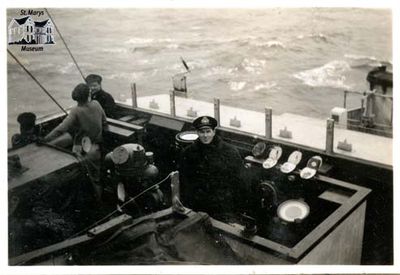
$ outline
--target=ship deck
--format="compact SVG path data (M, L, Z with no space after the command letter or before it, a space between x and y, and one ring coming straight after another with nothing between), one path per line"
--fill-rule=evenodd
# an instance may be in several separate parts
M386 137L345 129L341 127L335 126L334 133L334 153L387 165L392 166L392 139ZM272 138L321 150L325 150L326 138L326 120L288 113L284 113L280 115L272 115ZM221 126L250 133L256 135L261 136L265 136L265 114L261 112L253 111L225 105L220 105ZM188 110L192 110L198 116L205 115L214 116L214 105L213 103L176 96L175 99L175 110L176 116L188 119L194 119L194 117L188 115ZM166 114L170 114L170 94L155 95L139 97L137 99L138 107ZM337 148L338 143L345 141L352 144L352 151L347 151ZM280 131L286 129L292 133L292 138L280 137ZM230 125L231 119L236 119L240 121L240 127ZM126 103L131 104L130 99Z

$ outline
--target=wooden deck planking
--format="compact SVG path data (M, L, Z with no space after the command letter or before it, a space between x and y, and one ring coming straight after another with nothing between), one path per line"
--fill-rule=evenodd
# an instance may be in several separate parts
M29 169L18 175L9 178L9 190L24 184L35 180L64 168L78 163L77 158L71 155L53 148L44 145L40 146L36 144L31 144L9 152L9 156L18 155L22 166Z

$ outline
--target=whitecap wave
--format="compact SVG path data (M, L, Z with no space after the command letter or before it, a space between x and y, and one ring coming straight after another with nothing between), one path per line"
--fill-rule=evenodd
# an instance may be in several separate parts
M232 68L220 66L210 68L206 73L205 76L220 75L231 75L239 69L235 68Z
M357 60L368 60L375 61L377 60L376 57L372 56L359 55L355 54L345 54L345 58Z
M151 38L141 38L137 37L135 38L131 38L124 42L126 44L135 44L135 45L139 44L143 45L141 44L159 43L170 43L174 42L174 39L168 38L161 38L157 39Z
M33 68L33 70L46 70L54 68L56 66L52 63L37 63Z
M116 53L120 53L124 54L128 52L128 49L124 48L106 48L101 50L106 53L112 53L112 54Z
M265 68L266 64L267 63L265 59L258 59L254 58L248 59L250 58L246 58L241 62L240 67L242 68L246 71L250 73L261 74L263 69Z
M300 34L295 37L300 40L307 38L310 38L316 41L319 41L328 42L328 38L325 34L321 33L311 33L311 34L304 35L306 34Z
M123 73L118 73L109 75L108 74L107 79L114 80L121 80L121 79L125 80L125 79L133 81L131 80L135 80L140 79L144 76L144 72L121 72Z
M237 81L239 82L231 81L233 82L229 82L229 86L232 91L239 91L243 89L246 85L247 83L244 81Z
M56 69L59 73L64 74L68 74L70 73L76 68L74 63L70 62L67 63L62 65L58 65Z
M309 36L315 40L317 40L327 42L328 40L328 39L326 35L322 33L314 33Z
M256 41L252 43L254 45L258 47L276 48L286 49L286 45L282 42L278 40L270 40L265 42Z
M272 41L268 41L264 44L268 47L273 48L286 48L285 44L283 42L276 40L270 40Z
M345 54L345 58L349 59L351 67L355 68L370 67L376 67L381 66L386 62L382 61L382 62L378 60L375 56L369 56L353 54Z
M178 49L180 47L179 44L169 44L165 46L167 47L165 48L170 49Z
M334 60L320 67L300 72L293 75L296 78L303 81L303 83L309 86L316 87L330 87L348 89L349 87L345 83L346 80L345 73L350 70L350 65L346 61L338 60Z
M271 90L269 89L275 88L277 87L277 83L274 81L269 82L259 83L254 86L254 91L267 90Z

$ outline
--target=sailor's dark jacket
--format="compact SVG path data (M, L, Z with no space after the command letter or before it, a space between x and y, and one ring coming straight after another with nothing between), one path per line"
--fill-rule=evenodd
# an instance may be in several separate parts
M112 118L116 117L115 116L115 103L113 97L108 93L103 90L101 90L97 92L93 94L92 93L91 99L94 100L98 101L102 107L107 117Z
M215 214L239 212L241 197L241 192L243 185L241 178L241 173L244 168L242 159L237 149L222 140L216 135L213 142L207 145L203 144L198 140L196 142L184 149L181 155L179 166L181 185L181 195L182 201L185 206L197 211L204 211L211 215Z

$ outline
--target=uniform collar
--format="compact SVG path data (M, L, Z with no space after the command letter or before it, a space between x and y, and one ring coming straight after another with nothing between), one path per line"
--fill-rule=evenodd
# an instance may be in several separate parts
M199 146L199 147L204 148L216 148L220 145L221 141L221 138L217 135L215 135L211 143L209 144L203 144L198 138L197 142Z

